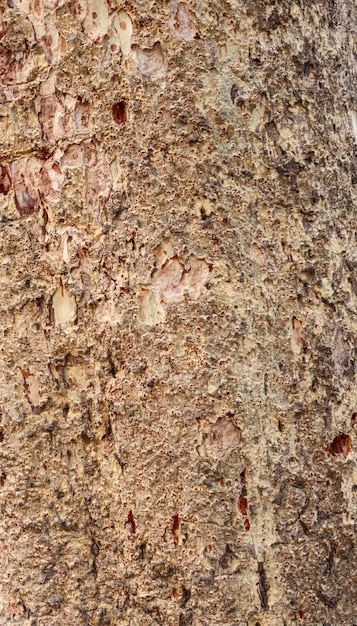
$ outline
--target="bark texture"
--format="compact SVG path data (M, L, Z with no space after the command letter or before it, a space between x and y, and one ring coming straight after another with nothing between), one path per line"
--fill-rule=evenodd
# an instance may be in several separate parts
M1 279L0 586L0 624L31 626L354 626L357 622L355 525L357 512L356 430L357 426L356 356L357 323L356 173L357 105L354 46L357 26L355 0L188 0L184 2L93 0L11 0L0 3Z

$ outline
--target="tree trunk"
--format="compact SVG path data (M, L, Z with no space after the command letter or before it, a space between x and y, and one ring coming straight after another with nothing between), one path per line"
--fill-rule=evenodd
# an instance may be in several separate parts
M355 531L357 507L356 429L357 250L355 232L357 110L354 45L357 9L353 0L212 0L107 2L103 0L9 0L0 7L1 118L1 366L0 501L1 505L0 624L32 626L292 626L353 626L357 619Z

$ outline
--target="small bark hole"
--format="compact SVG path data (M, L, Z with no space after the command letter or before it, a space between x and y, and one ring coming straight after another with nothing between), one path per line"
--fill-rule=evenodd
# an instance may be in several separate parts
M132 510L130 510L128 516L127 523L127 527L129 531L131 534L135 534L136 530L136 524Z
M235 104L236 98L237 100L238 92L238 86L235 84L233 84L231 88L231 90L230 94L232 103Z
M176 514L172 517L172 534L174 539L175 547L178 547L179 541L180 525L181 521L179 516L180 515Z
M128 121L128 109L127 102L124 100L119 101L119 102L114 104L112 108L112 112L114 121L118 124L120 124L124 123Z

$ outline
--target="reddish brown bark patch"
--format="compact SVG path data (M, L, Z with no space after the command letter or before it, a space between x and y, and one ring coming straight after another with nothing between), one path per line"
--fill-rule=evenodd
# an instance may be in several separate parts
M18 210L21 216L31 215L35 212L36 206L36 200L32 197L30 195L24 185L18 184L15 189L15 203Z
M179 543L179 537L180 525L181 521L179 516L180 515L176 514L172 517L172 534L174 539L175 547L177 547Z
M222 417L214 424L207 427L205 435L205 443L204 443L207 456L214 459L226 457L238 446L241 440L241 430L227 417Z
M131 534L135 534L136 530L136 524L134 516L132 510L130 510L128 516L127 522L126 524L128 529Z
M342 456L345 458L347 458L351 450L352 445L352 441L350 436L346 434L342 433L340 435L336 436L328 448L328 452L333 456Z
M120 124L124 123L128 121L128 112L127 103L124 99L119 102L114 104L112 108L112 112L114 121L118 124Z
M8 194L11 188L11 181L10 176L6 167L7 166L1 165L0 168L0 193L6 195Z
M238 507L240 512L243 516L247 516L248 506L248 502L246 497L242 495L239 498L238 503Z

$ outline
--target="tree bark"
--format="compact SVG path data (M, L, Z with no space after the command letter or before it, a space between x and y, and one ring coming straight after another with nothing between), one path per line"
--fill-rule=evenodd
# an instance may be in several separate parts
M168 2L84 0L10 0L0 6L1 178L0 182L1 274L0 573L0 624L32 626L292 626L353 626L357 619L355 530L357 507L356 424L357 253L355 228L356 186L357 99L355 74L356 6L353 0L193 0Z

